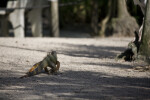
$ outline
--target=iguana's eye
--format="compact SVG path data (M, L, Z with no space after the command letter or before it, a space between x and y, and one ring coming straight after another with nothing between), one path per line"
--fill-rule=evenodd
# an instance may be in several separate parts
M56 54L56 51L52 51L51 53L52 55Z

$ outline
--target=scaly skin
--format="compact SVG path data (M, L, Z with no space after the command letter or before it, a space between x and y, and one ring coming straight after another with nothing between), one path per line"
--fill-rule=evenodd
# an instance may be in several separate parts
M50 52L52 53L48 53L48 55L41 61L33 65L33 67L28 71L30 72L25 73L27 74L19 78L23 78L32 76L37 74L41 72L42 72L43 68L45 71L46 72L49 74L52 74L58 71L59 71L60 66L60 62L58 61L57 60L57 53L54 51ZM46 68L48 67L52 68L49 70Z
M129 61L133 61L137 59L138 57L138 53L140 45L138 33L135 31L135 40L130 42L128 45L128 49L124 51L124 52L117 56L116 60L122 60Z

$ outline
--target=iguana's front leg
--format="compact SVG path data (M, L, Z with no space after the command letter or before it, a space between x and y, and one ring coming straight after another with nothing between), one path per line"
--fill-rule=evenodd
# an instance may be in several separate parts
M53 74L59 71L60 66L60 62L58 61L57 60L56 67L52 69L51 70L52 75Z
M47 69L49 68L44 68L47 73L50 74L54 74L59 71L60 66L60 62L58 61L57 60L55 65L53 62L49 61L48 67L52 68L49 70Z

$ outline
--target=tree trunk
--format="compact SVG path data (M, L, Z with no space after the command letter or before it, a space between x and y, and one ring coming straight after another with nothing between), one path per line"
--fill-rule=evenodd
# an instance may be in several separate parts
M59 37L60 33L59 35L59 10L58 12L59 9L58 4L59 0L51 0L53 1L49 1L51 2L50 5L50 12L51 10L50 14L51 12L50 16L51 15L50 19L51 17L50 21L51 25L50 24L51 28L51 31L52 37Z
M108 0L108 9L109 7L108 13L104 20L102 21L102 25L101 30L99 34L101 37L104 37L106 32L107 23L111 20L111 18L115 17L116 7L116 0Z
M92 34L90 35L94 36L97 36L98 34L98 0L91 0L92 12L91 25L92 30Z
M134 31L138 29L138 25L135 19L131 16L130 15L127 10L126 4L125 0L109 0L109 2L108 6L109 10L108 12L109 12L105 19L102 22L102 27L100 33L100 35L105 34L105 36L117 35L118 36L132 36L134 35Z
M150 27L149 29L150 25L150 1L149 0L147 1L146 10L144 22L143 33L141 43L140 50L140 54L146 56L144 57L149 58L150 56Z
M9 21L11 22L14 32L14 36L20 38L24 38L25 36L24 27L25 29L24 17L25 9L16 9L11 13L9 15ZM22 1L18 0L16 2L16 6L14 7L25 7L27 3L26 0ZM14 3L15 5L15 0Z
M43 33L42 35L42 8L38 8L38 10L33 8L28 14L28 20L31 24L31 29L33 37L42 37ZM28 2L31 3L29 4L33 3L32 6L42 6L43 1L41 0L33 0Z

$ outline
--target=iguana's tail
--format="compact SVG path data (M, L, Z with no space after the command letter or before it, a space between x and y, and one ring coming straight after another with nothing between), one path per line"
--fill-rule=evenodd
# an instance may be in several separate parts
M33 65L33 67L28 71L30 72L25 73L27 74L19 78L24 78L29 77L35 75L40 71L38 70L36 70L39 66L41 63L42 62L39 62Z
M19 78L26 78L37 74L40 73L43 67L41 69L41 62L40 62L38 63L37 63L34 65L33 66L29 71L30 72L25 73L27 74ZM56 65L57 65L55 69L51 69L50 72L50 74L54 74L55 72L59 71L60 66L60 62L58 61L57 60ZM47 71L48 73L48 71L45 67L45 71Z

